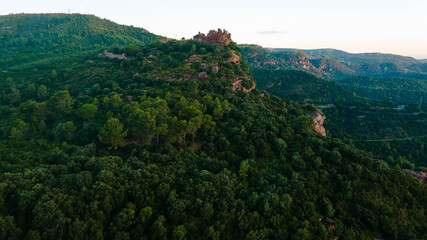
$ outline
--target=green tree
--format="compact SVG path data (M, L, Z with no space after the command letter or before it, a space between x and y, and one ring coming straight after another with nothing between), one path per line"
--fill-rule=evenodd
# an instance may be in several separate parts
M80 107L77 111L78 116L79 116L84 119L90 119L94 118L97 111L98 111L98 107L96 105L92 104L84 104L84 105Z
M49 99L47 102L50 112L51 115L58 119L72 112L72 99L69 92L67 91L60 91L56 93L51 97Z
M277 149L280 154L279 156L282 156L283 152L287 147L287 146L286 142L282 139L279 138L275 140L276 147Z
M172 234L172 239L177 240L184 240L186 239L185 235L186 237L187 232L184 226L183 225L179 225L179 226L174 227Z
M13 88L12 89L10 95L10 100L13 104L14 103L18 102L21 98L21 93L19 89Z
M38 99L43 101L47 99L49 95L47 89L48 88L44 85L43 85L39 86L39 87L37 91L37 95Z
M72 121L68 121L64 123L60 123L54 128L53 133L56 139L59 141L65 140L66 141L71 141L74 137L75 131L76 133L77 128L73 122Z
M123 124L116 118L109 118L106 123L101 130L98 136L99 140L103 143L112 147L115 149L118 147L124 146L125 142L125 138L127 134L127 130L123 132Z
M23 121L24 120L18 119L14 121L14 127L11 129L10 134L10 138L17 140L24 138L27 133L28 129L28 124Z
M134 45L135 44L131 44L127 46L124 49L124 53L126 53L126 55L131 56L136 56L136 53L137 55L139 49L138 46Z

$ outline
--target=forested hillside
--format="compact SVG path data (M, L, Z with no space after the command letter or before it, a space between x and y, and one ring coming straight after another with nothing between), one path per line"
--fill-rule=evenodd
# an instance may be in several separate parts
M317 104L334 104L351 101L350 102L354 101L353 95L342 87L336 82L332 82L328 80L317 78L314 76L304 72L291 70L274 70L253 68L252 70L254 78L257 80L257 85L259 89L265 90L272 94L285 99L289 99L300 103L305 102Z
M337 138L324 137L314 131L314 120L308 115L315 107L280 98L254 88L254 79L236 43L216 44L190 40L172 41L164 43L157 41L144 46L140 42L107 51L127 52L127 58L119 59L104 56L102 50L80 52L8 68L0 74L0 239L335 239L427 239L427 187L401 171L399 165L391 165Z
M394 102L404 104L418 104L422 98L427 99L427 81L423 79L419 79L395 77L382 78L374 77L367 77L359 76L340 80L339 83L345 88L359 96L361 96L379 100L387 99ZM423 109L427 112L427 107Z
M413 169L418 171L427 172L427 152L425 149L427 142L427 115L424 113L413 113L419 110L407 105L405 110L397 110L397 104L392 102L387 102L365 101L365 102L341 104L332 108L322 110L326 116L325 126L331 136L339 138L352 143L359 148L374 153L374 156L379 158L387 162L392 165L399 164L402 168Z
M37 61L46 58L53 58L61 56L89 50L96 50L102 47L109 47L114 45L121 46L125 46L132 43L141 45L150 43L160 37L145 30L146 29L122 25L91 15L71 14L11 14L13 15L0 16L0 70L6 70L6 67L18 65L33 61Z

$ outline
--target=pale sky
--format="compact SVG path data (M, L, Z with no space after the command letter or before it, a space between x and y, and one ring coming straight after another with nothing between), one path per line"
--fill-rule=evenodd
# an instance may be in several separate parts
M207 32L211 29L224 28L232 34L232 39L238 43L251 43L260 45L264 47L312 49L317 48L333 48L355 53L362 52L376 52L391 53L421 58L427 58L427 0L267 0L260 1L250 0L218 0L214 1L192 0L140 0L136 1L124 0L71 0L66 1L58 0L0 0L0 15L5 15L11 13L35 13L64 12L93 14L102 18L106 18L118 23L142 27L156 34L176 38L190 38L198 32Z

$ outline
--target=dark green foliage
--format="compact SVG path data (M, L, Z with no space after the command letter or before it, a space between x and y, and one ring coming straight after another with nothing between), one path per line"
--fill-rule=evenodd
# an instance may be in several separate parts
M237 50L234 42L226 49L205 43L189 41L171 41L167 43L156 42L147 46L139 46L131 60L103 58L96 52L63 58L60 62L49 60L12 68L0 75L1 92L0 121L0 237L12 239L289 239L330 239L336 236L359 239L389 238L393 239L426 238L427 188L411 177L358 149L337 139L323 137L313 131L313 120L305 114L314 108L266 94L261 98L259 89L249 93L230 90L235 78L252 79L246 62L230 65L224 57ZM326 227L323 220L327 217L333 218L335 229ZM208 72L207 80L193 77L199 72ZM218 76L209 71L213 66L219 66ZM43 89L42 85L48 87L39 94L34 89Z
M391 164L398 164L403 168L413 168L412 162L418 170L425 171L425 169L417 167L427 167L425 146L427 142L427 116L425 113L415 114L411 111L407 110L396 110L397 104L368 101L364 103L357 103L341 105L328 109L323 109L324 113L327 117L325 121L325 128L329 130L330 135L334 137L338 137L352 143L359 148L372 152L379 158Z
M381 78L377 77L359 77L361 76L339 80L340 84L350 91L355 93L355 95L379 100L387 100L402 104L414 103L418 105L421 98L427 99L427 81L423 79L419 79L396 77Z
M295 101L302 102L307 99L309 103L324 104L345 102L350 101L354 101L354 97L346 90L339 85L328 80L317 78L312 75L300 71L286 70L272 70L255 68L252 70L253 75L257 82L257 87L270 93L285 99L289 99Z

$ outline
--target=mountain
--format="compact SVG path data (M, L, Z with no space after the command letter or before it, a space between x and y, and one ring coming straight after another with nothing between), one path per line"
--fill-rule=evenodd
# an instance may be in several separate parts
M330 49L305 50L293 49L278 49L264 48L254 45L239 45L243 55L247 60L251 67L256 68L285 69L300 70L314 75L318 77L332 79L338 79L356 75L373 75L378 76L401 75L403 76L413 74L424 73L420 68L420 63L413 58L389 54L371 53L353 54L338 50Z
M148 44L117 45L117 49L93 50L82 52L63 53L59 56L7 67L0 74L0 239L265 239L332 239L338 237L345 239L427 239L427 217L423 210L427 208L427 187L402 171L398 165L391 165L339 139L323 136L315 131L311 113L318 110L310 105L303 106L293 101L284 100L257 89L248 64L227 31L212 31L189 40L154 41ZM290 76L299 74L298 80L303 81L306 74L289 72ZM45 45L35 46L34 52Z
M423 63L427 63L427 59L418 59L418 62Z
M111 21L91 15L71 14L11 14L13 15L0 16L0 64L3 69L7 66L12 66L40 60L46 58L52 58L64 55L91 50L97 50L103 47L110 47L114 45L121 46L131 44L143 45L150 43L154 40L160 38L160 36L153 34L142 28L138 28L130 26L120 25Z
M267 48L267 50L273 53L284 52L288 52L299 51L304 52L312 56L325 56L349 62L362 63L391 63L405 67L415 64L420 63L415 58L397 55L392 54L374 53L356 53L356 54L334 49L311 49L307 50L299 49L274 48Z

